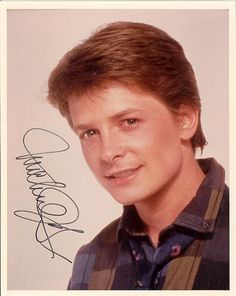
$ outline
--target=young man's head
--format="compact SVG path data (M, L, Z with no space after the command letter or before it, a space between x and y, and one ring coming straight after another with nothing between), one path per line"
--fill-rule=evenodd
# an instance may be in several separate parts
M117 82L137 87L164 101L167 106L173 110L177 110L183 104L188 105L200 110L200 100L197 86L193 70L190 64L187 60L180 44L160 29L141 23L117 22L109 25L94 34L88 39L68 52L62 59L58 65L51 74L49 81L49 99L52 104L59 108L60 112L70 121L70 115L68 107L68 102L71 96L75 94L80 95L90 90L96 90L111 82ZM200 120L195 134L191 140L193 148L200 147L202 150L206 141L201 129Z
M138 23L120 22L111 24L97 32L81 44L77 46L65 55L51 74L49 81L49 101L57 107L80 137L84 154L88 164L99 181L118 201L124 204L134 203L154 194L168 185L177 175L181 169L183 148L189 146L193 151L199 146L202 150L206 141L201 129L200 118L200 100L193 69L185 57L182 47L173 39L164 32L152 26Z

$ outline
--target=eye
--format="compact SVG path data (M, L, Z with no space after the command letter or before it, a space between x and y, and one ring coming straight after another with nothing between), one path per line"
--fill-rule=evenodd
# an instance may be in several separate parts
M138 119L134 118L129 118L124 120L124 124L127 126L133 126L137 124L138 123Z
M90 130L87 130L80 135L80 139L87 139L92 137L96 135L97 133L97 131L93 129L88 129Z

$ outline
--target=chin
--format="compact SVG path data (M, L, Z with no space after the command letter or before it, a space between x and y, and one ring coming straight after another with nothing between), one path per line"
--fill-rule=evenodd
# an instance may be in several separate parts
M119 203L124 206L127 206L132 205L145 199L146 199L146 197L138 196L134 196L134 194L130 195L126 194L118 195L110 192L110 193L115 200Z

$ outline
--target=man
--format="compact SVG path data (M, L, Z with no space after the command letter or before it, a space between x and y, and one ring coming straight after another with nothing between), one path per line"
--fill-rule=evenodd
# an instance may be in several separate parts
M206 141L201 128L200 116L201 104L193 69L187 60L180 44L162 31L149 25L139 23L119 22L110 24L96 33L66 54L51 74L49 81L49 99L67 119L73 129L80 139L84 156L89 166L97 179L124 208L122 217L113 222L103 230L88 244L80 249L75 259L72 276L67 289L174 289L229 289L228 236L228 189L224 182L224 169L213 159L195 160L195 150L199 147L202 151Z

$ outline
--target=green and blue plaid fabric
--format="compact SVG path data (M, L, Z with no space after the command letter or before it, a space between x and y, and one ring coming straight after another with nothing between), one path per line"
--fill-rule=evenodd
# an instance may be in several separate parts
M147 235L140 230L141 221L134 206L125 207L122 217L114 221L103 230L88 244L82 247L78 252L74 261L73 270L68 289L77 290L134 290L138 289L179 290L229 290L229 191L224 182L224 169L212 158L199 160L200 165L206 176L194 198L172 224L161 232L158 248L153 248L148 239Z

